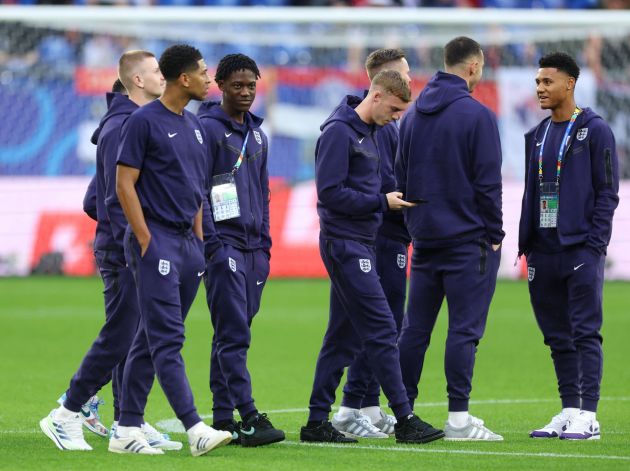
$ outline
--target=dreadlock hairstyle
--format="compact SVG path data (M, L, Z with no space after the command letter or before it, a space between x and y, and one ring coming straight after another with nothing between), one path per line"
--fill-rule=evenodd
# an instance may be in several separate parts
M255 61L249 57L243 54L238 53L236 54L229 54L223 57L218 64L215 76L215 82L225 80L234 72L241 70L249 70L254 73L258 80L261 76L261 75Z

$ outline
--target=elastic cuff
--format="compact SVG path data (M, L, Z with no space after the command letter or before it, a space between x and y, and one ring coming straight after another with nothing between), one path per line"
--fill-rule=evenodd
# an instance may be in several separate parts
M361 403L361 408L380 406L380 394L378 395L366 395Z
M127 412L121 412L120 417L118 422L119 426L132 427L141 427L144 421L142 414Z
M193 426L202 421L201 417L200 417L195 409L192 409L194 410L180 417L178 417L182 423L185 429L188 430Z
M449 404L448 411L451 412L465 412L469 410L469 399L450 399L449 397Z
M360 409L363 401L363 398L352 394L344 394L344 395L342 399L341 405L352 409Z
M242 419L254 412L258 412L253 401L243 406L239 407L238 408L239 414Z
M567 396L561 397L562 408L575 408L580 409L581 407L581 401L579 396L575 395L571 396Z
M408 402L404 402L404 403L396 405L390 404L390 407L396 418L399 419L407 417L412 414L413 414L413 411Z
M582 399L582 405L581 410L592 412L597 412L598 400L594 400Z

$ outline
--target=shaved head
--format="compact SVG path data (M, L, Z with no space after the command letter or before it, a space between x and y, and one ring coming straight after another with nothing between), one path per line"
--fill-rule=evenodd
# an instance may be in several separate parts
M134 85L134 76L142 72L143 62L148 58L155 58L154 54L148 51L140 50L134 50L123 53L119 60L118 72L119 78L125 88L130 92Z

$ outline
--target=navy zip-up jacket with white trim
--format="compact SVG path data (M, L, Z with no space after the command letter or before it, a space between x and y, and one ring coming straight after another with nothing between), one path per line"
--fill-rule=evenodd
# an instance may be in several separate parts
M315 170L318 201L317 209L320 220L321 233L324 237L355 240L364 243L373 244L382 221L382 213L388 209L386 195L381 192L380 160L376 139L374 135L376 126L365 124L354 109L362 101L360 97L346 96L340 104L320 127L322 132L317 142L315 153Z
M262 249L270 256L271 245L269 213L270 190L267 165L268 151L268 142L267 137L260 127L264 121L250 112L245 113L244 125L240 125L231 119L221 107L219 102L203 102L198 113L209 143L209 182L212 186L212 176L231 172L240 154L247 130L249 134L242 163L235 176L240 210L240 217L214 222L211 206L207 198L204 201L203 225L206 256L211 257L225 244L244 250ZM209 197L211 188L207 188Z
M501 167L502 159L499 133L494 113L472 97L464 80L455 75L439 71L432 78L401 121L396 166L396 177L398 188L408 201L423 200L428 202L405 210L405 219L415 247L448 247L483 238L494 244L498 244L503 240L502 219L502 190Z
M565 148L560 177L559 192L559 203L557 229L559 241L564 246L583 244L598 253L605 253L611 237L613 216L618 203L619 177L618 160L614 136L610 128L603 119L589 108L584 108L577 118L570 135L568 144ZM544 120L525 134L525 184L519 228L519 255L529 253L532 249L535 231L536 200L538 180L538 163L539 147L550 117Z

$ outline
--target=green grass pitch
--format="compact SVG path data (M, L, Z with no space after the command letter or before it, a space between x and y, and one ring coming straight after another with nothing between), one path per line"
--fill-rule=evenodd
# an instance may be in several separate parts
M527 437L529 429L543 424L560 409L551 360L531 312L525 283L502 281L497 286L485 336L479 347L473 387L471 412L484 419L491 429L505 436L504 443L451 443L440 441L421 446L396 445L395 440L363 440L355 446L307 445L299 443L299 426L304 425L315 363L327 320L328 282L317 280L272 280L266 287L260 312L254 322L249 362L256 402L260 410L268 413L274 424L287 432L287 442L253 450L228 446L201 458L192 458L187 448L161 456L115 455L107 452L107 440L86 432L87 441L96 449L92 452L61 452L39 430L38 421L52 409L103 322L100 279L44 278L0 279L0 469L84 469L88 470L145 469L287 470L304 469L439 469L443 470L492 469L630 469L630 371L628 367L630 320L627 311L630 299L630 284L609 282L605 286L604 343L605 362L599 418L602 428L602 440L586 442L536 441ZM185 362L199 412L204 416L211 414L211 397L208 386L211 327L202 288L186 323ZM442 426L447 415L443 360L447 318L445 310L441 314L428 354L416 412L434 425ZM174 416L157 382L148 403L146 418L154 424L174 426ZM110 425L112 418L110 386L99 393L108 403L101 408L105 425ZM173 433L173 437L185 442L185 434Z

